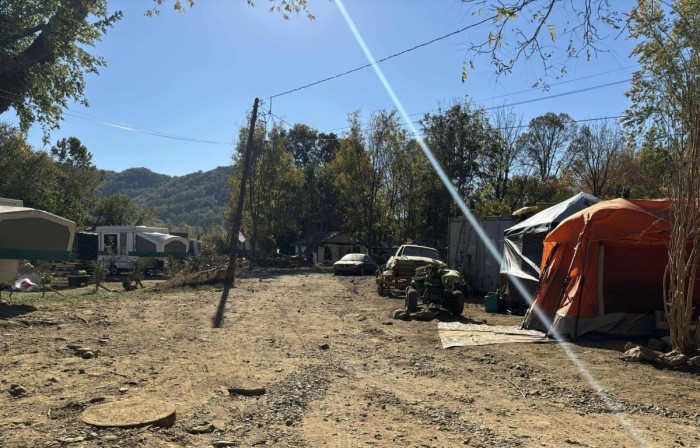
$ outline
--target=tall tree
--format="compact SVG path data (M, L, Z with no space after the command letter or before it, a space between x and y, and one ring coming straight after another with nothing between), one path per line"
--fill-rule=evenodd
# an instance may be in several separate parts
M349 116L350 131L347 137L341 140L341 144L335 158L329 166L335 177L335 184L340 196L340 206L344 214L344 221L347 227L358 239L361 243L369 247L376 245L382 228L386 225L385 219L387 215L386 197L382 181L382 173L379 169L385 158L381 153L383 146L381 140L384 136L383 129L371 126L375 133L367 138L372 141L372 150L368 149L363 130L360 123L359 113L355 112Z
M619 165L625 150L625 139L619 127L615 123L603 122L598 124L583 126L574 137L568 151L568 156L570 160L570 171L582 189L586 190L596 197L606 198L615 194L615 187L619 186L620 169Z
M523 131L522 116L517 115L514 111L500 108L492 116L494 135L488 142L488 147L481 152L480 161L482 176L482 184L477 197L477 209L482 216L495 216L508 215L513 211L508 200L510 189L511 179L520 167L520 153L523 147L518 140Z
M85 84L84 73L98 73L98 69L106 64L104 59L89 53L87 49L93 46L121 16L121 12L109 13L106 0L7 0L0 9L0 114L12 108L17 112L22 130L27 130L32 123L40 122L48 139L48 131L57 127L62 115L62 111L68 101L74 101L87 105L87 100L84 95Z
M114 194L104 198L98 203L93 212L93 223L96 225L134 225L138 217L138 211L135 205L128 196L120 194Z
M298 212L295 216L299 223L301 235L297 235L297 241L301 242L301 236L305 236L307 248L312 249L317 246L325 232L339 228L338 215L334 210L337 200L332 182L328 182L325 167L334 157L340 144L335 134L327 134L321 133L303 124L295 124L290 131L285 132L284 137L285 146L293 157L295 165L299 167L304 172L304 186L297 196L297 208Z
M26 142L24 134L17 128L8 124L0 122L0 197L23 200L25 206L45 210L51 212L56 212L55 208L58 188L56 179L59 174L57 168L47 153L42 151L36 151Z
M393 158L391 168L394 180L396 198L392 213L396 221L395 231L396 243L408 240L427 241L431 238L427 229L427 212L433 199L431 191L428 187L432 185L434 171L416 140L412 139L401 145L401 149Z
M564 113L557 114L549 112L543 115L533 118L529 123L527 131L520 136L518 143L521 147L521 155L523 164L530 167L543 183L557 177L562 169L566 167L567 159L563 157L570 142L576 130L576 125L568 114Z
M302 170L294 165L291 155L285 149L285 135L281 127L275 125L268 135L263 144L263 151L257 164L255 176L250 176L255 188L250 190L256 192L251 196L250 207L255 209L254 237L266 245L272 250L279 248L279 241L287 233L296 233L299 229L299 222L294 217L297 203L296 199L303 185L304 180Z
M57 141L55 146L51 148L51 155L59 166L58 185L59 190L55 209L57 214L72 220L79 225L83 225L89 220L89 215L97 200L96 192L103 180L103 174L92 162L92 155L76 136Z
M268 133L263 123L258 122L254 133L252 162L246 190L247 198L244 205L243 227L245 236L250 243L254 254L261 250L267 255L277 249L283 237L290 233L296 233L301 225L298 216L298 197L304 182L303 171L294 164L292 154L288 151L285 139L286 133L278 124ZM240 131L238 146L239 152L234 157L234 172L231 177L232 197L237 198L239 189L243 162L241 154L247 138L248 129L244 127Z
M479 162L483 151L496 139L486 114L482 109L475 109L468 103L458 103L445 110L426 115L421 122L425 140L457 191L467 204L474 201L482 173ZM436 246L445 246L447 239L447 221L450 216L455 216L457 209L448 192L435 172L432 173L425 193L431 196L426 225L430 238L427 242Z
M670 185L673 170L669 169L671 162L669 149L662 137L663 133L656 126L652 126L645 134L639 151L631 157L626 154L623 155L623 159L630 159L621 163L621 168L626 169L626 179L623 185L629 186L631 197L640 198L666 198L670 196Z

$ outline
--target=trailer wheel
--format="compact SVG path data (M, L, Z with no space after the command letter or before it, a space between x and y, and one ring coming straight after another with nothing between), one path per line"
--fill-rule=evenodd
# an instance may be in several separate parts
M119 271L116 265L111 265L109 269L109 272L111 276L117 276L119 273Z
M461 291L457 290L452 292L453 296L452 299L453 299L452 306L450 311L454 316L458 317L462 315L464 309L465 303L465 299L464 295Z

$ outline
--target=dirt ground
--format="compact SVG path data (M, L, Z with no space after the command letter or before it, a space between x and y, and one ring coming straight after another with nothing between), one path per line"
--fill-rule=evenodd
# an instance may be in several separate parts
M508 344L442 349L437 331L438 319L450 319L442 314L431 322L393 320L390 314L404 302L377 296L373 277L339 277L311 270L295 272L257 272L240 279L228 300L223 327L213 329L212 320L223 292L215 287L164 291L151 281L147 290L114 293L68 301L53 294L30 300L18 295L0 306L0 447L210 447L214 446L369 447L700 447L700 376L694 371L659 369L651 365L626 363L619 358L625 341L592 341L573 344ZM81 412L92 407L130 400L171 404L176 410L176 424L168 428L153 426L129 429L96 428L80 421ZM519 324L519 316L488 314L476 300L465 307L463 320L502 325ZM231 388L264 388L264 394L250 397L228 393ZM71 343L90 349L97 356L84 360ZM576 363L566 356L565 347L576 356Z

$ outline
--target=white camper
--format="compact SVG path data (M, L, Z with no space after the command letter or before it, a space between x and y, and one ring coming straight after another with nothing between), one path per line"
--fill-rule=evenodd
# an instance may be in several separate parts
M165 261L168 257L183 258L188 255L189 242L186 238L169 234L168 228L139 226L97 226L94 231L98 234L98 258L113 276L124 270L129 270L134 261L139 260L142 270L163 269Z

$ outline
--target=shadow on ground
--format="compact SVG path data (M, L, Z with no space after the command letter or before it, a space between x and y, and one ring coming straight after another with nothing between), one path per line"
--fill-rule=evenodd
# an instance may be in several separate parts
M36 307L29 305L20 304L16 304L0 303L0 318L5 319L17 317L26 314L36 311L37 309Z

